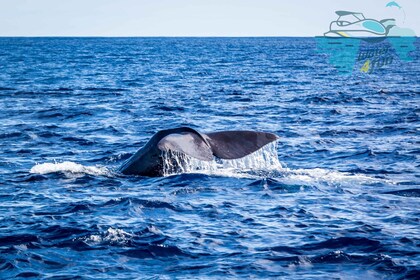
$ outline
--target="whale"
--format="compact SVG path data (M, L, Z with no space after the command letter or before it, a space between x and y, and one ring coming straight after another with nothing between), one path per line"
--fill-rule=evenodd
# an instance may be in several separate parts
M163 176L164 155L170 155L176 153L185 155L203 161L211 161L216 158L223 159L238 159L246 156L260 149L266 145L279 139L276 134L265 132L243 130L227 131L219 131L208 133L201 133L194 129L189 127L179 127L159 131L152 136L148 142L119 167L118 171L125 175L138 175L152 177Z

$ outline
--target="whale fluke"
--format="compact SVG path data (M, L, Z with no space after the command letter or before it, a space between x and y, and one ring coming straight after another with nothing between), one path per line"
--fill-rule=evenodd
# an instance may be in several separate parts
M163 151L171 151L180 152L195 158L206 161L212 161L213 157L211 146L198 135L194 133L188 132L183 133L177 133L166 136L158 142L158 148Z
M223 131L204 134L188 127L177 128L159 131L151 138L147 144L138 151L122 165L118 170L122 173L128 175L163 176L163 152L178 152L203 161L212 161L214 157L224 159L237 159L248 155L258 150L264 146L274 141L278 140L278 136L271 133L251 131Z
M210 143L212 149L213 155L219 158L224 159L236 159L241 158L250 154L258 150L264 146L274 141L278 140L278 136L272 133L249 131L222 131L220 132L215 132L206 134L208 142Z

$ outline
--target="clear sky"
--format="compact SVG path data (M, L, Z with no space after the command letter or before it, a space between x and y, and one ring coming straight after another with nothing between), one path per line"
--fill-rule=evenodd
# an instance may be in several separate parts
M395 7L384 7L392 0L146 0L0 0L0 36L316 36L321 35L328 30L330 21L336 20L335 10L345 10L362 12L368 18L382 19L387 18L396 18L399 27L408 27L414 30L417 36L420 36L420 0L395 0L403 9Z

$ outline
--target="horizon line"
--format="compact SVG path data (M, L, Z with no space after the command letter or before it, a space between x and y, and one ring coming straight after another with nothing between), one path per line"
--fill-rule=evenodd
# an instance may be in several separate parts
M143 35L135 36L118 36L86 35L22 35L10 36L0 35L0 38L311 38L322 37L334 39L344 38L349 39L359 39L382 38L397 38L412 37L417 38L420 36L395 36L373 37L327 37L323 35L299 36L283 36L279 35L257 36L252 35L248 36L223 36L225 35L217 36L204 36L176 35L172 36L164 35L151 35L141 36Z
M307 36L292 36L270 35L263 36L257 35L241 36L219 35L104 35L106 36L100 35L15 35L11 36L5 35L0 35L0 38L49 38L53 37L58 38L62 37L63 38L254 38L261 37L259 38L278 37L302 37L300 38L309 37L314 37L321 36L323 35Z

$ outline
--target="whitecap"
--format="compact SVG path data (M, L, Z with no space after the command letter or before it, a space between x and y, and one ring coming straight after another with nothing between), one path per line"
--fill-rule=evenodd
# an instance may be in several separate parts
M282 180L286 183L314 184L318 183L322 184L322 183L342 185L345 184L362 183L367 184L379 182L386 182L386 180L375 178L362 174L355 174L333 170L318 168L312 169L284 169L283 174L284 176Z
M67 161L62 162L35 164L30 170L30 173L39 174L45 174L61 172L73 174L85 174L98 176L99 175L107 176L111 174L111 171L107 168L103 166L86 166L73 162Z
M133 238L133 234L127 232L121 229L109 227L105 232L98 234L93 234L87 237L82 238L85 242L91 245L103 243L118 244L122 245L127 243L128 242Z

